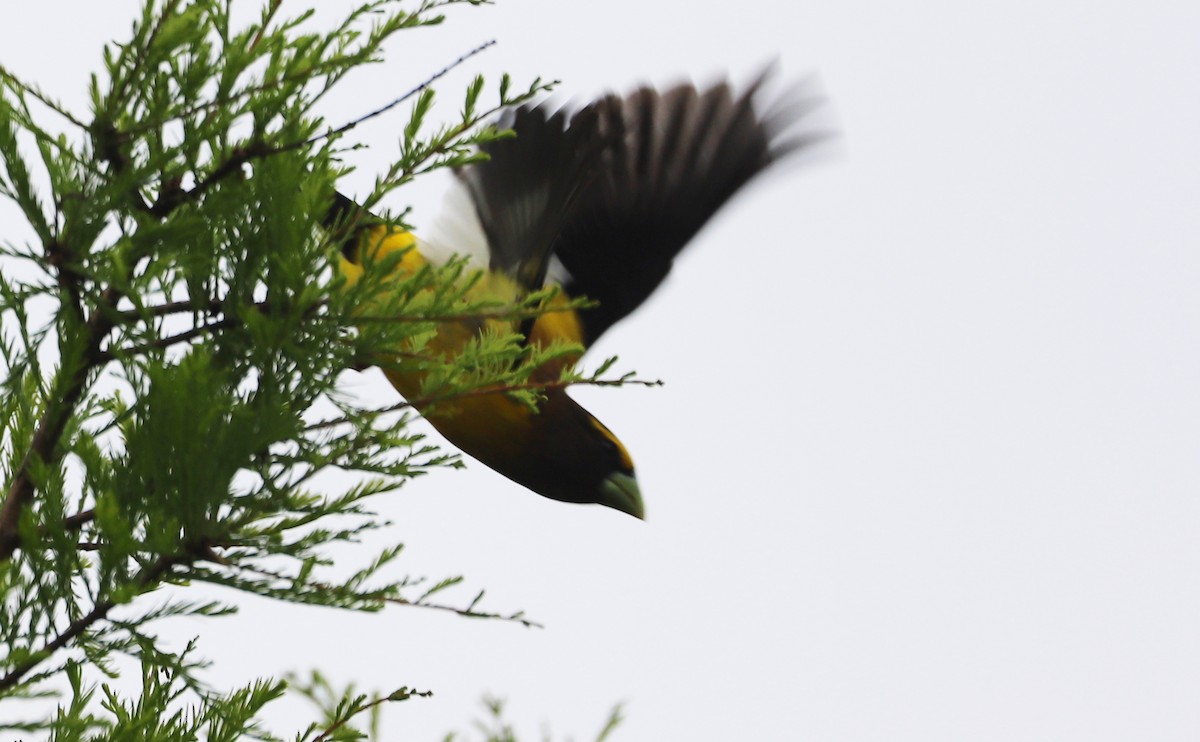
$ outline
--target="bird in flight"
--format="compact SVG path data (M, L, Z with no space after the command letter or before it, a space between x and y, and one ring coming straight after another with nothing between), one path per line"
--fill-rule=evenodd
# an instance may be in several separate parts
M478 321L451 319L438 324L435 338L425 346L449 362L486 328L519 333L524 343L541 348L562 340L588 348L614 324L638 308L664 280L681 249L741 187L785 155L811 147L824 136L794 130L814 101L788 95L763 105L765 74L739 95L725 82L701 89L687 82L661 91L645 86L626 96L607 95L573 112L544 103L507 110L495 125L515 134L480 146L487 158L456 170L458 197L446 199L458 227L458 252L469 252L471 242L483 245L480 275L465 298L512 301L553 284L562 289L551 305L566 308L530 318ZM571 398L562 386L547 387L536 411L502 391L473 395L421 409L433 426L462 451L536 493L559 501L601 504L643 519L645 511L631 456L615 434ZM352 200L336 193L325 225L349 225L338 266L348 285L355 285L372 266L387 265L388 280L402 281L438 260L430 246L407 231L371 220ZM420 400L426 372L377 358L388 380L408 401ZM554 382L575 359L559 357L534 371L534 382ZM588 297L592 305L571 309L567 298Z

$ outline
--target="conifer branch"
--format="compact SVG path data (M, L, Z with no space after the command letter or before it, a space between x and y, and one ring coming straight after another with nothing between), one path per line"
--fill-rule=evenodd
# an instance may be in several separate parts
M22 513L34 496L32 469L36 464L49 462L83 394L90 373L101 359L99 347L103 339L113 327L110 311L115 307L120 295L116 289L109 288L102 293L99 306L92 312L85 329L84 350L81 358L77 359L73 368L59 368L59 379L66 371L66 380L56 398L47 400L47 406L37 426L30 445L14 475L0 511L0 562L8 561L19 546L19 524Z
M618 379L578 378L512 383L491 384L480 387L428 395L411 400L405 400L383 407L367 410L361 413L372 417L410 410L419 410L438 404L482 396L528 391L537 392L549 389L563 389L573 386L617 387L629 385L648 387L657 387L665 385L662 380L651 380L623 377ZM319 421L308 424L304 430L311 432L335 427L352 422L351 418L343 416ZM428 360L440 361L441 360L427 355Z
M181 300L158 305L153 305L139 309L121 311L118 316L123 320L133 322L141 320L147 317L162 317L174 314L193 313L214 314L220 312L223 306L222 302L215 300L204 303L200 303L190 300Z
M489 40L464 54L440 70L434 73L423 82L412 88L399 97L385 105L335 128L313 137L303 142L295 143L296 147L315 144L325 140L337 137L355 128L362 123L386 113L416 95L430 88L432 84L465 62L496 44L496 40Z
M51 641L41 648L31 653L29 658L19 663L10 671L0 678L0 692L13 688L30 672L60 649L64 648L97 623L106 619L109 613L118 603L112 600L103 600L96 603L88 613L72 622ZM159 583L175 566L191 562L195 557L190 555L161 556L148 567L144 569L134 583L140 591L150 588Z
M337 378L363 358L433 370L429 393L392 411L485 394L513 393L523 400L569 384L655 383L593 378L537 379L538 364L572 357L566 346L527 348L500 333L482 333L463 359L422 352L423 323L518 321L570 308L538 294L513 307L471 301L462 272L426 273L393 302L372 304L328 281L336 231L319 234L316 224L343 170L339 136L414 100L395 163L384 167L365 209L390 189L425 172L478 160L476 145L503 136L484 120L549 88L539 80L513 94L505 75L496 106L476 105L485 83L477 76L447 126L421 129L434 100L432 84L494 43L480 45L394 100L340 126L327 128L314 105L354 68L381 58L384 42L401 30L436 23L435 9L484 0L418 0L410 13L395 0L360 0L339 26L316 30L307 11L287 19L283 0L269 0L255 22L238 26L223 0L146 0L127 40L107 47L92 85L91 123L0 66L0 197L16 202L37 235L34 247L3 249L0 259L31 259L45 272L35 280L0 281L0 313L18 325L1 339L0 459L0 637L0 700L60 693L65 703L26 727L33 734L71 728L95 739L151 729L156 739L190 738L219 722L225 738L260 735L260 707L283 693L284 683L266 680L227 694L207 692L192 674L201 662L161 645L146 625L169 615L220 616L229 605L174 598L192 583L207 582L290 603L370 610L399 605L538 626L522 615L481 611L480 600L446 602L434 594L457 579L409 593L420 581L388 580L383 573L401 547L372 551L368 565L343 582L313 576L330 565L329 547L363 543L362 534L391 525L368 506L424 471L459 463L409 430L410 414L386 420L341 396ZM351 719L384 703L426 693L402 689L383 699L339 694L337 713L299 738L330 741L353 735ZM144 682L139 692L99 687L117 655L141 662ZM179 585L167 601L145 609L151 590L165 582ZM309 424L310 411L331 402L344 416ZM337 486L318 476L335 468L355 479ZM280 560L295 567L295 575L269 572Z
M136 356L151 350L165 349L177 344L185 342L207 334L234 327L239 324L238 320L231 318L225 318L214 322L198 326L171 336L160 338L150 342L130 347L100 351L98 358L104 362L126 357Z
M7 81L21 91L35 99L73 125L84 131L88 128L86 124L77 118L67 109L44 93L36 86L26 83L8 71L4 66L0 64L0 77Z
M455 578L444 581L417 600L411 600L383 591L361 593L359 597L369 601L376 601L381 604L390 604L446 612L467 618L495 619L519 623L528 628L545 628L542 624L524 617L523 612L504 614L476 610L476 606L482 600L483 592L479 593L467 607L463 608L441 603L434 603L424 600L428 595L442 588L459 582L461 578ZM234 562L226 562L225 565L239 571L285 583L295 582L296 578L260 567ZM306 587L332 593L345 592L344 588L324 582L312 581L306 583Z

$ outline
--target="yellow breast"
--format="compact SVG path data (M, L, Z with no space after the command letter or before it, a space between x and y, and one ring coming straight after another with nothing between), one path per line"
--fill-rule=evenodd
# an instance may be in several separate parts
M526 405L502 393L472 395L449 401L442 400L432 409L424 404L429 371L419 369L420 364L401 363L381 357L377 362L391 383L403 397L416 405L433 425L449 439L470 454L484 446L493 454L516 453L528 444L525 438L532 412ZM364 275L364 265L387 265L391 272L381 285L384 292L391 282L410 278L429 264L416 237L407 231L379 227L367 231L360 241L361 262L352 262L344 257L339 257L339 269L349 286L357 284ZM486 330L505 335L517 329L518 321L506 319L489 319L482 321L453 320L438 323L435 336L422 342L420 352L448 361L461 354L466 346ZM580 342L583 329L574 310L565 310L540 315L533 326L528 342L537 346L547 346L556 341ZM492 301L510 302L519 298L520 288L507 276L488 272L472 278L473 282L462 298L464 304ZM566 366L573 364L576 358L564 358L540 367L534 375L536 381L556 380ZM569 300L560 294L550 306L565 306ZM396 357L403 355L410 348L399 348ZM373 309L387 302L381 298ZM371 308L363 308L364 315L372 313Z

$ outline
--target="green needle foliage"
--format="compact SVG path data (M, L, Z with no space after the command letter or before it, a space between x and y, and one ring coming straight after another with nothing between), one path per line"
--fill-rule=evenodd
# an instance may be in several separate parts
M368 509L369 498L395 490L415 475L459 463L409 432L410 403L371 410L337 393L340 374L376 362L435 364L425 403L501 388L535 399L528 371L565 347L530 352L506 337L484 336L453 364L420 357L421 338L446 316L530 316L553 297L538 295L511 307L465 303L463 264L421 273L384 296L370 279L344 289L333 268L344 232L319 230L338 176L344 136L358 121L326 123L315 113L319 101L355 67L380 60L384 44L395 34L439 23L444 6L481 4L482 0L426 0L403 7L389 0L367 1L331 30L314 30L311 13L285 18L278 0L268 2L257 20L239 29L230 18L232 0L147 0L126 41L107 48L86 115L67 110L44 91L0 68L0 197L14 203L29 224L25 241L0 234L0 363L0 480L0 700L7 729L49 735L56 740L163 740L271 738L257 720L263 707L290 691L285 680L257 679L229 692L205 687L195 645L178 652L162 646L148 626L168 616L227 616L235 606L188 599L188 585L214 583L292 603L375 611L389 605L416 605L530 623L522 618L433 602L456 578L429 587L380 575L401 547L363 556L364 566L349 576L331 569L329 548L388 525ZM507 78L491 91L481 78L470 85L455 123L435 129L426 124L434 93L424 84L375 114L406 100L411 110L397 159L381 173L366 206L428 171L467 162L479 142L505 134L480 125L500 109L548 89L539 80L515 93ZM303 684L291 690L321 701L326 721L296 732L297 740L362 739L358 724L382 703L424 694L404 689L375 698L354 692L317 694ZM132 659L141 669L141 692L125 698L109 682ZM330 469L359 475L339 492L317 483ZM47 709L46 697L58 704L46 717L11 723L20 708ZM565 377L561 383L615 383L597 375Z

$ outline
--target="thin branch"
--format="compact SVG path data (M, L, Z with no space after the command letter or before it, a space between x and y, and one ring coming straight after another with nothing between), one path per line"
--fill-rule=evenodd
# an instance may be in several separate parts
M422 92L439 79L474 56L479 54L497 43L495 40L490 40L462 55L454 61L434 74L423 82L389 103L347 123L306 140L289 146L293 148L314 144L329 138L335 137L350 131L360 124L385 113L405 101Z
M174 335L127 348L109 349L100 352L100 358L105 362L122 357L139 354L154 349L162 349L194 338L210 332L233 328L242 324L242 320L234 316L227 316L214 322L196 327ZM139 320L148 317L159 317L180 313L222 313L226 308L220 300L212 300L203 305L188 301L179 301L150 307L143 311L132 310L116 313L117 317L130 320ZM270 312L273 307L271 302L265 300L245 305L245 309L254 309L265 314ZM302 314L307 318L327 304L327 300L321 299L308 304Z
M62 522L63 529L68 532L81 530L83 526L95 520L95 510L89 509L65 518ZM97 549L99 545L92 542L80 542L77 546L78 550L88 551ZM45 539L48 534L47 524L43 524L39 529L39 538Z
M404 406L392 406L399 410L408 407L421 408L433 404L465 398L520 391L538 391L552 389L563 389L575 385L606 387L624 386L629 384L648 387L663 386L662 380L624 379L559 379L550 381L524 382L512 384L493 384L480 387L451 393L433 394L403 403Z
M95 513L94 509L88 509L75 514L64 519L63 524L65 529L70 530L78 530L95 519Z
M404 598L381 598L385 602L393 604L448 612L462 617L473 618L495 619L519 623L528 628L545 628L543 624L523 617L520 613L509 615L476 611L470 608L464 609L442 604L409 601Z
M410 323L433 322L443 323L458 322L462 323L491 320L526 319L560 313L573 312L580 307L572 304L572 306L548 308L544 307L517 308L490 310L482 310L475 312L448 314L419 314L407 315L403 314L387 316L353 314L354 324L375 323L383 324L390 323Z
M155 217L164 218L182 204L196 201L222 180L254 161L300 149L343 134L368 120L379 116L426 89L453 69L496 43L491 40L466 53L421 83L390 103L343 125L312 137L272 147L257 138L234 148L229 158L215 167L209 174L190 189L184 189L177 183L164 183L154 204L144 204L139 195L135 202L139 209ZM123 164L119 152L113 144L127 136L129 132L118 132L111 124L101 125L99 116L96 123L88 130L104 134L101 140L111 144L107 147L101 147L104 159L119 165ZM454 136L458 136L476 123L500 108L496 107L466 125L458 127ZM436 149L428 154L425 159L437 153Z
M264 37L268 27L282 4L282 0L271 0L270 5L264 17L261 25L247 49L248 51L253 52L261 42Z
M23 92L31 96L69 122L82 130L87 131L89 127L74 116L67 110L44 94L37 88L24 82L0 65L0 76L19 88Z
M122 311L116 314L123 320L136 321L149 317L161 317L173 314L186 313L218 313L222 307L221 302L213 300L203 305L191 300L182 300L143 308Z
M163 218L183 203L197 200L217 183L252 161L300 149L343 134L370 119L379 116L424 90L437 80L465 61L485 50L496 43L493 39L468 52L423 82L390 103L343 125L312 137L274 147L270 147L260 140L255 140L234 148L230 158L218 166L206 177L190 189L175 188L163 188L157 201L147 209L150 214Z
M409 181L414 178L442 167L437 161L427 164L432 159L445 154L458 143L460 138L480 122L490 118L511 105L503 102L486 110L446 130L436 142L423 152L420 157L402 167L400 163L394 163L385 176L377 179L377 191L379 182L385 184L390 188L394 188Z
M153 349L164 349L176 344L184 342L208 333L237 326L240 322L233 318L227 318L208 324L199 326L172 336L161 338L140 345L124 348L104 350L99 353L99 358L105 362L128 356L140 354Z
M519 623L528 628L545 628L542 624L523 617L520 612L510 615L474 611L474 603L465 609L443 604L423 602L422 600L412 601L398 596L394 597L381 594L357 593L357 597L367 600L371 600L398 605L448 612L463 617L473 618L496 619ZM278 581L295 583L295 578L258 567L235 563L226 563L226 565L240 571ZM344 594L348 591L327 583L315 581L304 584L312 589Z
M56 399L50 400L35 430L31 443L13 477L0 512L0 562L7 561L20 545L19 524L22 512L33 499L35 492L32 469L36 462L49 461L83 393L90 371L102 362L99 344L114 326L109 314L121 295L111 286L101 294L99 306L94 309L86 325L85 351L77 366L72 370L64 388Z
M542 382L527 382L512 384L497 384L445 394L430 395L410 401L402 401L389 406L366 411L367 415L377 416L412 409L419 410L426 406L466 398L517 391L534 391L565 388L578 385L586 386L609 387L631 385L650 387L664 386L663 380L625 379L561 379ZM334 427L350 422L351 418L343 416L311 423L305 429L305 433Z
M97 623L105 619L118 602L107 600L96 603L91 611L73 622L53 640L40 649L31 653L28 659L19 663L8 673L0 678L0 692L8 690L17 685L21 679L39 664L67 645ZM147 588L160 581L174 566L192 561L193 556L174 555L161 557L143 571L136 581L138 588Z
M176 8L179 4L179 0L168 0L154 26L146 37L139 53L133 55L133 66L129 69L127 74L117 79L117 87L110 91L109 101L123 98L128 85L135 77L150 56L149 52L166 22L176 12Z
M342 70L342 65L335 61L327 60L303 71L284 75L257 85L244 87L225 96L197 103L176 112L161 121L153 121L136 124L122 132L127 135L136 135L149 131L166 122L186 118L201 112L228 107L232 103L259 93L270 91L292 82L310 80L321 74L331 74ZM452 64L437 74L441 76L484 49L486 45L462 56ZM432 78L388 106L393 107L422 89L429 86L436 78ZM362 117L346 128L348 130L372 117L385 112L385 108ZM272 12L280 5L280 0L272 0L274 5ZM341 132L339 128L328 132L324 136ZM330 72L326 73L324 68L329 68Z
M144 210L151 215L160 218L165 218L182 204L196 201L220 181L233 174L241 171L242 167L254 161L295 149L304 144L303 142L279 147L270 147L260 140L254 140L238 146L232 150L230 158L219 164L203 179L190 189L184 189L176 182L164 184L158 197L152 205L145 206Z
M378 698L355 708L347 710L345 716L324 729L322 733L315 737L312 742L323 742L331 738L331 735L358 715L384 703L405 700L414 696L423 697L432 697L432 691L414 691L404 687L386 696Z

